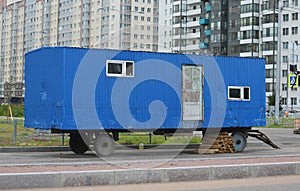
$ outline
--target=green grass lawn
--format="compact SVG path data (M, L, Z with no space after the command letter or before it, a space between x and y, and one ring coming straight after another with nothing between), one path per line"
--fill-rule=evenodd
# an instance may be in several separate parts
M28 129L24 128L24 123L22 119L18 119L17 124L17 137L16 146L62 146L62 134L39 133L32 129ZM201 143L201 138L197 137L185 136L178 136L168 137L156 135L151 135L151 144L178 144L197 143ZM10 121L5 118L0 118L0 147L14 146L13 144L14 124ZM148 133L120 133L120 139L117 144L129 145L142 143L149 144L149 138ZM268 124L265 128L293 128L293 118L287 118L283 117L279 119L279 125L274 125L274 117L267 117L267 124ZM69 138L67 133L64 137L64 145L68 145Z
M60 134L38 133L33 130L35 129L30 129L24 128L24 124L23 120L18 120L17 123L17 135L16 146L58 146L62 145L62 135ZM10 120L6 121L8 120L2 118L1 120L0 118L0 147L10 146L14 146L14 125ZM65 145L69 144L68 143L68 138L69 137L65 136Z
M199 143L201 142L201 138L200 137L182 136L173 136L167 137L159 135L158 135L153 136L152 134L151 139L151 144L176 144ZM138 144L140 143L149 144L149 138L148 133L133 133L129 135L128 133L120 133L120 140L117 142L120 144L125 144L123 145L132 144Z

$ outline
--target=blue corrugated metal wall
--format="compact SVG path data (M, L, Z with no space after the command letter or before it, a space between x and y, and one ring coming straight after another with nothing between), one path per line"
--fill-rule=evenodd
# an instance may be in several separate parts
M146 129L169 128L189 128L202 127L242 127L265 126L265 64L263 59L259 59L224 57L213 57L194 55L188 55L142 52L105 50L71 48L61 47L46 47L26 54L25 73L25 83L26 87L25 100L25 127L42 128L47 129L54 127L64 130L87 129ZM204 122L182 122L181 98L182 79L181 70L182 64L204 65L204 87L203 91L204 103ZM129 60L135 62L135 78L119 78L106 76L105 65L105 60ZM227 99L228 91L227 86L249 86L251 90L251 101L233 101Z

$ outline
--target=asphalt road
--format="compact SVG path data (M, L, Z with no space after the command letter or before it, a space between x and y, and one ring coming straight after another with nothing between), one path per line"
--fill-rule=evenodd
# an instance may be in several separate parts
M169 148L165 149L154 148L142 150L123 148L125 149L117 149L113 155L99 158L94 153L90 152L83 155L76 155L70 151L50 152L4 152L0 153L0 189L27 188L42 188L97 185L142 183L161 182L177 182L169 184L176 186L171 186L169 190L225 190L223 187L211 187L201 186L203 182L194 182L189 184L196 187L188 187L184 182L180 188L178 181L189 181L193 180L198 181L239 178L244 178L248 177L249 181L256 177L294 175L294 182L272 180L269 184L256 185L261 178L257 179L254 184L250 184L249 190L270 190L274 191L283 189L292 190L299 187L300 178L296 175L300 174L300 134L293 134L293 129L259 129L263 132L276 144L283 149L276 150L264 144L253 138L249 138L249 144L246 150L240 153L212 154L195 154L192 149ZM228 190L246 190L246 184L236 184L234 179L233 182L228 183ZM168 190L168 185L167 183L155 184L144 190L153 190L154 185L158 185L157 190ZM134 190L136 185L132 185L127 189ZM86 189L91 189L94 187L86 187ZM123 189L116 186L117 190ZM78 187L81 191L84 187ZM102 190L103 186L97 188ZM143 190L140 187L136 190ZM148 184L144 184L146 188ZM114 186L106 189L114 188Z
M121 185L107 186L100 186L63 188L63 190L66 191L121 191L147 191L152 190L175 191L281 191L285 190L290 191L299 191L300 185L300 176L282 176L278 177L265 177L246 179L216 180L218 181L205 181L185 182L144 184ZM61 191L62 188L56 188L44 189L38 188L40 189L30 189L33 191ZM28 191L28 189L20 189L18 190L10 190L13 191Z
M102 157L100 158L90 151L83 155L77 155L70 151L58 152L24 152L0 153L0 166L28 165L61 164L91 164L120 163L125 162L125 163L137 161L160 161L160 162L176 160L176 161L185 160L198 160L219 159L217 160L234 158L236 159L264 157L294 156L300 156L300 134L293 134L292 129L279 129L275 128L271 129L263 128L261 131L268 135L271 140L281 148L279 151L253 138L248 138L248 146L244 152L240 153L231 153L207 155L193 153L193 149L163 149L157 148L142 150L124 148L116 150L113 155L106 157Z

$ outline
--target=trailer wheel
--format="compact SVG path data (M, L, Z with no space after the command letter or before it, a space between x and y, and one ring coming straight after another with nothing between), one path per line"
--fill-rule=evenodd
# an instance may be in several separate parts
M237 133L233 133L233 140L234 148L236 152L243 152L244 150L247 146L247 138L245 134L241 132L235 132Z
M115 142L111 136L107 134L98 134L94 143L95 152L100 156L106 156L110 155L114 152L115 146Z
M85 136L82 134L82 135L78 133L70 133L69 146L71 150L72 151L77 154L83 154L87 151L88 151L89 148L81 136Z

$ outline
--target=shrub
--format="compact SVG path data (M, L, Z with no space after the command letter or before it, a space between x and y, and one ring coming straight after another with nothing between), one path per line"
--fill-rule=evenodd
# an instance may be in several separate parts
M22 104L11 104L12 113L13 117L24 117L24 105ZM0 116L7 116L8 114L8 105L0 105Z

